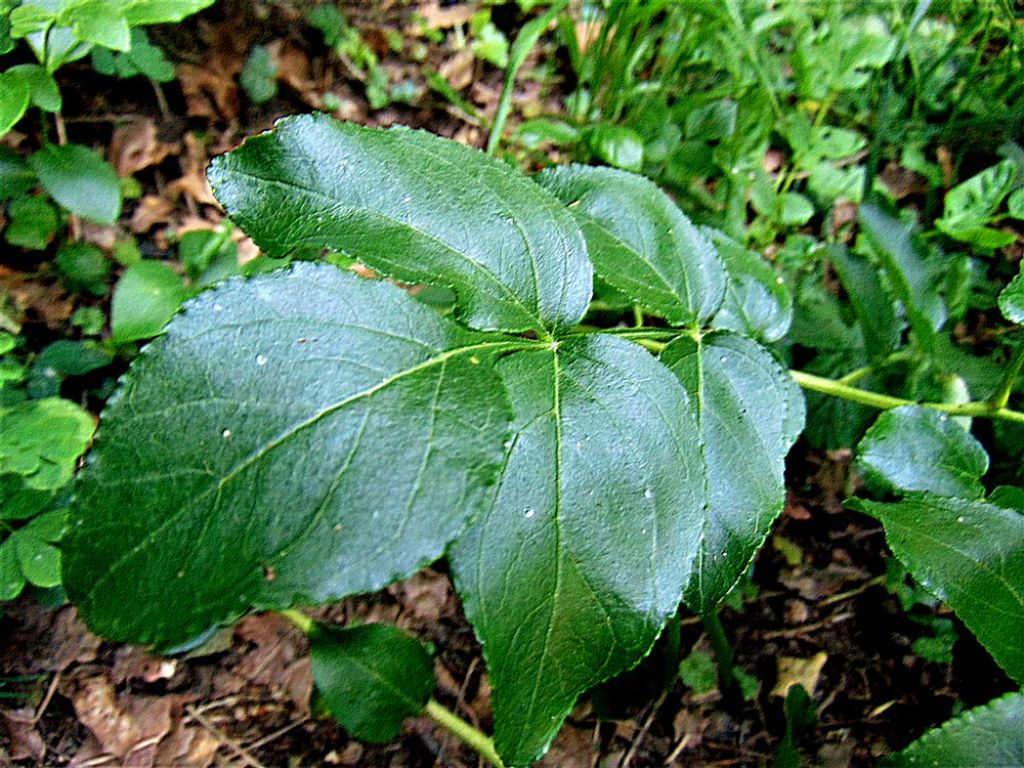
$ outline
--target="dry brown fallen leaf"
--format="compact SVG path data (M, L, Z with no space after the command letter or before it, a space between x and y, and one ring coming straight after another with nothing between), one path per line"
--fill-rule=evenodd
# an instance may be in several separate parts
M105 753L112 755L126 764L137 766L152 766L155 760L158 742L171 731L171 708L175 698L171 696L139 696L125 695L118 697L110 681L101 675L76 679L71 698L78 719L94 736Z
M161 163L171 154L180 151L180 144L160 141L155 121L148 117L130 121L115 128L111 139L110 155L119 176L124 177Z
M167 194L173 198L180 194L185 196L198 204L220 206L213 194L207 179L205 171L209 161L208 152L202 141L189 132L184 137L185 152L180 159L182 170L181 177L169 183L166 190Z
M7 740L7 758L13 761L30 759L40 763L45 756L47 749L46 745L38 731L34 719L34 711L31 707L12 710L0 710L0 716L4 721ZM0 761L4 757L0 753Z
M809 658L802 658L783 656L777 657L777 680L769 695L780 697L785 697L790 687L797 684L801 685L808 694L813 697L818 684L822 669L828 658L828 654L822 651Z

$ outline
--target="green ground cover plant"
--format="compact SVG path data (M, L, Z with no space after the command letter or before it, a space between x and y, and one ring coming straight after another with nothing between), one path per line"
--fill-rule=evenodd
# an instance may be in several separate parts
M1024 414L1007 406L1022 360L1018 352L999 368L1002 377L987 399L905 398L853 386L865 373L839 380L785 368L766 345L786 336L791 308L771 266L723 234L695 226L654 183L625 171L576 165L548 170L531 179L479 152L420 131L369 129L310 115L287 119L212 164L210 182L232 218L271 256L299 260L284 271L227 281L199 295L137 359L107 409L81 479L64 546L64 586L89 625L102 636L174 650L253 610L281 610L310 634L315 677L336 717L364 738L391 738L403 717L423 710L450 726L495 764L527 765L543 754L579 695L635 666L647 655L681 602L704 619L714 644L723 688L737 684L716 609L743 576L784 503L783 459L805 425L802 386L849 404L886 409L864 436L859 452L872 494L849 505L881 520L894 551L911 573L952 607L1012 678L1024 681L1018 638L1024 623L1024 525L1017 486L984 491L985 452L961 421L976 415L1020 425ZM294 609L384 587L444 554L486 659L493 690L494 743L431 701L429 652L393 628L323 628ZM915 351L937 349L948 307L919 283L928 264L909 223L878 206L863 206L864 255L836 250L854 275L887 280L864 303L890 312L860 325L866 339L884 339L871 359L890 360L898 344L928 374L934 360ZM1022 700L1017 694L924 741L914 750L957 750L985 724L1002 718L1006 732L992 747L1011 751ZM307 263L329 251L338 265L353 259L397 281L448 289L451 312L439 312L388 282L359 277L335 264ZM595 275L636 311L637 327L602 327L590 309ZM367 689L366 707L352 707L353 685ZM802 726L794 699L791 743ZM1003 305L1014 306L1014 286L1003 292ZM862 268L870 254L879 271Z

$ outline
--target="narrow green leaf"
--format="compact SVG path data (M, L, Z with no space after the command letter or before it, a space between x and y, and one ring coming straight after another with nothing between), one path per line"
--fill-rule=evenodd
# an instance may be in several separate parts
M858 466L868 482L882 491L911 492L918 491L968 499L980 499L986 490L979 480L988 469L989 458L981 444L954 420L931 409L912 406L906 406L883 412L865 434L857 448Z
M65 146L47 145L29 157L29 163L46 191L62 206L74 214L98 223L111 225L116 222L121 210L121 199L120 186L114 169L102 159L84 146L71 144Z
M1024 683L1024 645L1019 641L1024 635L1024 517L1017 512L979 501L968 501L925 494L895 503L882 503L859 499L848 501L848 507L880 519L885 529L887 541L894 553L920 583L949 605L1010 676L1019 683Z
M984 766L1009 768L1024 765L1024 693L1014 692L983 706L969 710L925 734L900 753L885 758L881 763L886 768L978 768Z
M872 359L879 359L892 352L900 341L903 328L892 300L881 282L879 269L862 256L850 252L844 245L837 244L828 247L827 251L829 260L835 269L857 317L858 324L863 336L865 350Z
M604 279L650 311L676 324L703 323L723 304L728 274L713 245L657 186L641 176L611 169L573 165L548 170L538 176L538 182L565 203L580 222L596 272Z
M61 488L69 482L77 459L85 451L94 430L94 423L91 415L73 402L59 398L23 401L9 408L0 408L0 417L3 421L3 428L0 432L0 474L11 473L22 475L28 487L39 490L51 490Z
M132 365L119 394L107 405L97 443L78 482L78 503L64 544L67 591L92 629L110 638L173 646L253 608L283 609L299 601L317 603L379 588L435 559L482 505L497 471L508 426L508 406L500 383L488 364L489 352L520 348L535 342L493 340L465 331L386 282L367 281L328 265L302 263L284 271L228 281L194 299Z
M648 652L669 615L675 611L697 549L704 502L700 448L691 406L678 380L640 347L612 337L592 336L564 341L556 351L521 352L504 358L498 365L517 418L494 504L450 550L453 572L467 614L482 644L493 691L496 749L509 765L527 765L545 751L581 692L631 667Z
M386 742L394 739L400 732L403 720L421 712L435 686L434 668L431 655L421 643L395 626L371 624L341 629L315 623L309 636L313 678L317 688L334 717L357 739L374 742Z
M140 261L128 267L121 276L114 291L111 308L112 335L115 342L120 343L150 338L159 334L187 297L187 291L180 276L165 263L156 261Z
M283 119L272 131L247 140L240 148L214 161L209 172L215 191L236 222L271 256L337 250L399 280L452 287L458 296L461 317L471 326L486 330L551 330L576 324L585 312L591 294L591 269L579 228L557 200L506 164L451 141L406 128L368 129L317 115Z
M706 474L699 553L684 597L687 606L699 614L713 610L744 573L782 509L785 500L784 459L803 424L803 397L775 359L754 341L728 332L713 332L696 340L684 337L670 343L663 351L660 359L679 377L694 403Z
M23 79L15 73L3 72L0 75L0 136L5 134L21 119L30 104L30 91Z
M874 203L865 203L859 209L860 222L873 248L887 272L897 296L903 303L912 326L920 341L927 344L932 333L944 324L946 317L946 309L941 294L935 290L938 267L931 261L922 244L918 241L913 222L906 218L896 218Z

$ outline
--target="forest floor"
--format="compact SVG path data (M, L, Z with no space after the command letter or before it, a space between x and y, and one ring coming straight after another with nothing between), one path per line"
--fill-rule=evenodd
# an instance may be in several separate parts
M770 762L785 726L781 692L795 679L813 695L818 722L801 742L810 763L833 768L865 765L906 744L962 707L981 704L1012 686L968 632L960 632L954 663L932 663L910 649L929 629L910 619L887 584L888 551L878 522L843 509L841 502L856 485L846 453L817 454L799 443L790 456L787 506L757 561L740 610L724 609L723 622L735 645L737 666L760 682L760 693L747 702L726 700L714 689L699 695L679 680L659 699L641 702L617 720L598 720L587 696L573 712L541 766L571 768L598 766L754 766ZM386 746L355 743L330 719L318 717L304 636L277 615L253 615L185 656L160 659L137 647L104 643L86 631L72 607L44 607L25 595L0 616L0 764L24 766L251 766L477 766L478 757L427 719L410 719L400 739ZM413 103L370 110L357 75L329 52L288 3L227 2L182 25L155 31L154 40L179 61L176 80L154 91L146 80L115 81L95 74L85 62L62 71L67 131L72 140L102 148L122 176L133 175L144 188L115 227L86 226L83 237L108 246L124 232L134 235L144 256L167 254L169 234L216 226L222 217L202 173L208 160L284 115L324 108L322 93L339 96L338 116L368 124L407 123L478 146L487 136L469 113L429 94L423 73L431 69L468 88L472 105L484 115L493 114L502 83L500 71L428 41L418 62L389 49L386 32L408 24L408 9L396 3L352 4L353 18L395 83L407 79L420 95ZM478 646L442 565L376 594L318 610L325 619L394 622L437 647L437 699L486 731L490 726L489 690ZM68 334L72 301L44 265L11 260L0 266L1 285L26 308L26 332L38 348ZM279 94L261 107L251 104L237 82L251 46L266 44L278 68ZM518 112L556 109L558 80L525 77L515 96ZM684 611L679 629L683 654L710 650L701 622ZM457 23L464 9L425 3L418 10L437 27ZM24 125L5 141L12 146L37 140ZM241 254L254 255L253 245L240 238Z

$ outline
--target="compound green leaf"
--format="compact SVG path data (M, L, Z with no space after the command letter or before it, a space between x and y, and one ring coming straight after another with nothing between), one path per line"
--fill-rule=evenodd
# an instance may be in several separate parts
M848 507L880 519L885 529L887 542L894 553L920 583L949 605L1010 676L1019 683L1024 683L1024 590L1024 517L1019 512L978 501L969 501L925 494L893 503L854 499L847 503Z
M0 408L0 418L4 427L0 432L0 474L11 473L21 475L29 488L40 490L54 490L62 487L70 481L77 459L85 450L94 431L94 423L91 415L73 402L55 397L38 400L23 401L9 408Z
M84 146L69 144L64 146L48 145L33 154L28 161L45 190L62 206L72 213L94 222L109 225L115 224L121 210L121 196L118 178L113 168L101 158Z
M137 359L103 415L98 441L79 482L77 503L65 542L64 576L68 592L93 630L112 638L172 646L251 609L277 609L377 589L436 558L483 503L499 467L509 419L503 388L489 364L488 353L538 342L487 340L435 314L392 284L362 279L329 265L304 263L287 270L228 282L197 297Z
M575 215L585 235L591 260L598 275L649 311L675 324L703 323L721 306L726 290L727 272L713 245L690 221L663 191L644 177L614 169L572 165L548 170L538 176L539 184L554 193Z
M979 479L988 471L989 458L981 444L954 420L931 409L914 406L904 406L883 412L865 434L858 446L858 464L868 483L884 491L909 492L917 491L968 499L980 499L985 490Z
M449 552L456 584L483 649L492 683L496 750L509 765L527 765L545 751L581 692L631 667L648 653L668 617L676 610L698 543L704 503L700 447L691 405L677 378L639 347L610 336L591 336L566 340L554 351L521 352L504 358L498 365L517 417L495 501Z
M699 551L684 597L687 606L700 614L712 611L746 570L784 505L784 458L803 425L803 400L791 379L771 355L756 342L729 332L712 332L696 340L684 337L670 343L662 352L661 359L681 380L694 405L705 468L705 503L702 513Z
M977 768L981 766L1004 766L1008 768L1024 765L1024 693L1014 692L983 706L969 710L925 734L901 752L883 759L882 764L885 768Z
M331 714L357 739L374 742L388 742L399 734L404 719L421 713L435 685L434 667L430 652L419 641L392 625L370 624L347 628L337 628L315 623L309 635L313 679Z
M424 132L399 127L386 130L366 128L316 115L282 119L273 131L248 139L241 147L215 160L208 173L217 195L237 223L271 256L336 250L390 276L406 282L445 285L456 290L462 319L477 329L552 330L578 323L590 301L592 279L585 243L573 219L553 197L506 164L472 149Z
M187 291L180 276L165 263L157 261L140 261L128 267L119 280L112 299L111 312L112 335L115 342L122 343L157 336L187 297Z

